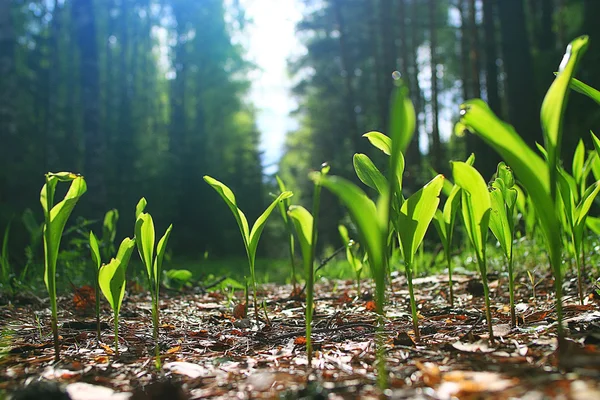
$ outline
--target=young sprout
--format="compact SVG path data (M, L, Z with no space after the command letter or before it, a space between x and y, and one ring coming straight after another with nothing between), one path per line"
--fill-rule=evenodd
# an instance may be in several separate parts
M135 240L126 237L122 242L117 253L116 257L111 260L108 264L102 266L99 271L98 276L99 285L103 294L111 306L113 311L115 352L117 357L119 356L118 327L118 318L125 291L126 275L126 270L132 253L135 246Z
M144 212L147 202L143 197L136 207L135 242L137 246L140 257L146 269L149 280L152 303L153 337L155 342L156 362L156 367L160 368L160 362L158 341L159 319L159 291L162 272L162 264L168 240L172 230L172 223L168 228L156 246L156 253L155 250L155 230L153 220L150 214Z
M452 170L455 182L462 190L462 214L467 234L475 250L478 265L482 280L484 292L488 330L491 343L494 343L487 276L486 251L486 242L491 210L491 201L487 186L483 178L475 168L463 162L451 162Z
M293 293L296 293L297 288L296 287L297 282L296 278L295 257L294 229L294 225L290 219L288 218L287 211L289 208L291 203L288 197L282 201L278 203L279 210L285 225L288 232L289 237L288 241L289 247L290 261L292 269L291 279L293 287ZM284 182L276 174L276 178L280 192L286 192L286 188Z
M448 196L444 205L443 210L436 210L433 221L435 227L442 242L445 257L447 265L449 281L449 289L450 307L454 306L453 276L452 263L452 246L454 234L454 229L457 211L460 204L460 186L450 184L449 189L445 189ZM473 154L466 161L469 165L473 165L475 158ZM443 182L449 184L448 179Z
M588 36L581 36L570 43L559 69L558 75L545 96L541 111L541 119L548 156L546 161L528 147L511 126L500 121L483 101L478 99L471 100L462 105L459 126L477 134L500 154L513 171L531 198L540 226L545 238L555 282L558 335L561 342L564 337L564 329L562 323L562 290L563 274L561 268L562 242L559 213L557 209L557 197L558 183L557 173L562 136L562 123L568 98L568 87L574 75L575 69L587 47Z
M338 231L346 250L346 257L348 262L352 268L356 275L357 293L360 294L361 290L360 281L363 268L363 263L359 257L355 254L356 250L359 246L355 241L349 238L348 230L345 226L340 224L338 227Z
M89 238L89 243L92 259L94 263L95 282L95 302L96 324L96 329L97 339L99 343L101 338L100 317L100 300L99 271L102 265L100 254L100 250L97 238L92 231L90 231Z
M504 162L500 162L497 167L496 178L492 184L490 195L492 210L489 225L491 231L498 241L508 262L509 287L511 326L515 328L516 322L514 295L513 253L513 247L515 227L514 213L518 191L514 188L515 182L511 171Z
M255 266L256 253L259 240L268 218L279 202L292 196L292 192L286 191L280 194L267 208L258 218L250 230L246 216L238 206L234 193L226 185L215 179L209 176L204 176L204 180L221 196L232 212L240 230L248 259L253 289L253 300L256 320L258 321L257 282L256 283Z
M43 230L43 235L45 262L44 280L49 294L52 315L51 320L55 352L55 361L60 361L60 347L58 339L58 331L56 285L56 266L61 239L64 228L68 219L80 197L86 192L87 187L83 177L74 173L64 172L57 173L46 173L46 182L41 191L40 196L40 201L44 212L45 222ZM54 200L55 190L58 182L70 182L70 186L63 200L54 205Z

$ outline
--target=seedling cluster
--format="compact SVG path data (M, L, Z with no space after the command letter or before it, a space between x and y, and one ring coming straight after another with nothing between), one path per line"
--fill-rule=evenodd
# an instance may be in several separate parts
M310 174L314 187L312 210L291 203L292 194L277 177L280 192L251 227L232 190L223 183L209 176L203 178L223 199L237 222L247 254L256 324L260 325L256 272L256 254L259 240L270 214L277 207L286 226L294 287L296 282L295 243L299 243L306 281L306 347L310 366L312 351L311 333L314 302L314 264L317 242L321 187L332 192L347 208L357 233L355 240L346 226L340 225L339 232L346 251L346 257L355 272L358 293L362 271L368 266L376 287L375 301L380 331L377 337L380 386L385 387L386 378L382 336L392 254L398 253L403 263L409 293L414 339L420 341L419 316L412 276L418 263L417 254L423 243L429 225L433 222L441 241L448 272L448 303L454 306L452 251L456 238L456 222L460 220L475 257L483 286L486 318L490 342L495 342L488 281L488 231L497 239L507 266L510 298L509 308L512 327L516 326L514 274L514 247L519 212L527 236L533 237L535 228L542 232L554 277L559 339L565 334L562 322L563 252L564 248L574 258L579 282L579 298L583 303L585 274L584 241L586 229L600 233L600 219L587 216L600 189L600 140L592 133L593 150L586 152L583 142L578 145L570 174L563 166L560 159L563 118L570 87L600 103L600 92L574 79L575 69L587 47L587 37L583 36L574 40L568 48L556 78L546 95L541 112L545 146L538 146L539 153L528 147L513 128L499 119L482 100L474 99L462 105L457 130L471 132L479 136L504 158L493 177L484 177L474 168L475 154L466 160L451 162L452 177L437 175L412 195L405 197L403 192L404 154L414 133L416 116L406 88L398 78L391 100L389 135L371 131L363 136L375 147L389 157L385 175L366 154L355 154L352 161L358 179L375 194L374 199L357 185L346 179L330 175L328 164ZM143 198L136 207L135 238L125 238L114 255L114 227L119 215L113 212L105 218L102 241L90 232L89 241L96 279L96 293L102 292L114 311L115 349L118 356L118 318L125 291L126 271L133 249L137 248L149 280L152 303L153 339L158 342L160 277L167 243L172 230L170 225L156 245L154 223L150 214L144 212L147 202ZM40 196L45 218L43 235L45 254L45 281L50 297L52 324L57 361L59 354L55 274L61 236L67 220L78 200L86 191L85 178L71 173L48 173ZM54 204L54 192L58 182L70 182L70 188L62 201ZM97 334L100 341L100 306L96 302ZM160 362L158 343L156 349L157 367ZM588 186L591 174L596 181ZM446 200L440 208L442 192ZM172 278L185 276L174 272Z

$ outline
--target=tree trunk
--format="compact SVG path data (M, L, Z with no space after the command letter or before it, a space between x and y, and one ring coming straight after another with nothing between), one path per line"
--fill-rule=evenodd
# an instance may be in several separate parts
M409 88L411 97L414 104L419 95L418 90L415 86L418 80L416 75L417 71L416 64L416 60L408 48L412 45L409 40L406 23L407 17L406 4L406 0L399 0L398 3L398 36L400 64L400 72L405 85ZM421 158L419 143L419 126L417 121L413 138L410 143L405 156L405 161L406 165L405 172L405 185L412 188L415 173L420 170ZM416 108L416 112L420 111Z
M543 143L539 120L541 104L536 95L535 79L529 37L527 33L523 1L519 0L502 0L497 2L499 15L504 69L506 76L506 93L508 108L508 119L529 146L535 149L535 142Z
M91 208L92 218L103 216L106 206L106 194L105 177L106 147L105 134L100 128L100 95L98 61L98 55L96 37L96 26L93 0L73 0L72 7L74 32L77 40L79 51L82 114L83 119L84 155L84 172L90 194L88 202Z
M438 122L439 112L438 100L437 55L436 20L436 11L437 0L429 0L429 19L430 49L431 86L431 102L432 124L430 154L430 160L431 164L436 171L441 172L443 163L444 163L441 146Z
M347 36L344 18L342 11L342 7L341 0L333 0L333 5L335 17L339 32L339 47L340 51L341 67L344 78L345 98L346 109L349 132L354 151L360 152L366 149L367 145L365 140L361 136L358 128L358 124L355 109L356 104L352 80L353 71L350 65L349 55L346 40Z
M380 79L382 83L381 103L383 108L382 111L383 120L381 121L386 133L389 128L390 97L393 86L392 74L396 69L393 26L395 25L392 18L392 0L380 0L379 12L380 14L379 22L382 48L382 69ZM390 136L393 133L389 132Z
M15 164L18 153L14 147L14 143L17 135L17 131L14 102L16 97L17 92L15 66L15 35L11 12L12 0L0 0L0 119L0 204L8 204L7 199L11 193L9 174L8 173L10 166Z

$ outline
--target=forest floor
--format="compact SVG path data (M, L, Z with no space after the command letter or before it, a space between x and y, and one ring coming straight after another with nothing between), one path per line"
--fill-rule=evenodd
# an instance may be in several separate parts
M115 358L110 309L103 308L102 344L96 341L93 303L83 291L59 300L62 361L55 363L49 324L48 304L26 296L0 308L0 390L19 399L50 398L48 391L62 391L64 399L111 399L266 398L354 398L471 399L548 398L585 399L600 398L600 301L591 289L582 306L578 302L573 281L568 281L564 304L564 316L569 335L558 351L556 332L557 327L551 276L542 276L533 299L531 289L524 277L517 285L518 327L510 329L507 282L502 277L490 276L490 283L495 342L491 343L488 337L481 286L476 276L455 276L455 306L450 308L446 297L448 276L437 275L415 280L420 316L421 340L415 344L406 281L401 275L393 279L386 309L384 339L389 388L383 394L377 387L375 342L376 320L368 282L363 282L363 293L358 295L353 281L326 281L317 285L313 326L314 358L309 369L305 347L303 298L291 297L292 287L288 285L263 285L258 297L265 300L269 321L262 310L258 326L251 307L248 319L243 317L243 305L220 292L203 293L163 291L160 304L161 311L160 346L162 357L162 369L154 367L150 298L135 286L130 286L121 311L119 336L121 357Z

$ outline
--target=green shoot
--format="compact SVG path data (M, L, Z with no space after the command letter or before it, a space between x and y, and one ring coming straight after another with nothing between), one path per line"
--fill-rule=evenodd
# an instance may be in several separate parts
M338 227L338 231L346 250L346 257L348 262L352 268L355 273L356 277L357 293L360 294L361 290L360 281L363 268L363 263L359 257L354 253L359 246L359 245L349 237L348 229L343 225L339 224Z
M488 330L491 343L494 343L487 276L486 251L486 242L491 210L491 201L487 186L481 174L473 167L463 162L451 162L452 170L455 182L462 190L462 215L467 234L475 250L479 269L482 280L484 292Z
M446 187L447 193L447 198L442 210L436 210L433 221L435 227L442 242L448 271L449 285L449 289L450 307L454 306L453 274L452 261L452 247L456 217L460 202L460 187L456 185L452 185L448 180L444 180L444 185L450 187ZM473 154L466 161L469 165L473 165L475 158Z
M102 263L100 255L100 251L97 239L93 232L90 231L89 239L89 243L92 259L94 263L95 287L95 301L96 323L96 330L98 343L100 340L101 333L100 324L100 301L99 297L100 293L99 278L99 271L102 265Z
M293 287L293 293L296 293L297 288L296 285L297 285L295 261L295 243L293 230L294 228L292 221L289 220L287 213L291 203L288 197L282 201L278 203L279 210L285 225L288 232L289 237L288 241L289 247L290 261L292 269L291 279ZM281 193L286 192L287 190L283 181L276 174L276 179Z
M508 261L509 287L511 326L516 327L516 321L514 297L513 251L513 247L515 227L514 215L517 196L518 192L514 189L515 183L512 172L503 161L497 166L496 178L492 184L490 195L492 210L489 225L491 231L498 241Z
M117 253L116 257L112 259L109 263L101 267L98 274L98 280L101 291L111 306L113 311L114 325L114 333L115 351L117 358L119 355L118 329L118 320L120 309L125 292L126 274L126 270L135 245L135 240L126 237L122 242Z
M312 360L311 328L313 311L314 285L313 248L313 229L314 219L308 210L301 206L291 206L288 212L288 214L295 227L297 233L304 264L306 280L306 315L305 319L306 331L306 346L309 368Z
M43 236L45 260L45 266L44 279L49 295L52 315L51 320L55 352L55 361L60 361L60 346L58 340L57 302L56 291L56 268L60 244L63 231L67 221L75 206L80 197L85 193L87 187L83 177L70 172L46 173L46 182L41 191L40 196L40 201L44 212L45 222L43 232ZM54 198L56 186L60 182L70 182L70 186L63 200L54 205Z
M156 367L160 368L160 362L158 340L159 318L159 295L160 283L162 272L162 264L167 243L172 230L172 223L167 229L165 233L157 244L155 254L155 230L153 220L150 214L143 212L147 203L143 197L136 207L135 241L137 246L140 257L146 269L149 280L152 299L153 337L156 345L155 349L156 353Z
M235 196L231 190L226 185L215 179L209 176L204 176L204 180L212 187L213 187L226 203L232 212L240 230L248 258L253 289L253 300L256 320L258 321L257 285L255 273L255 259L259 240L268 218L279 202L292 196L292 192L288 191L281 193L267 208L258 218L250 231L246 216L238 206Z

